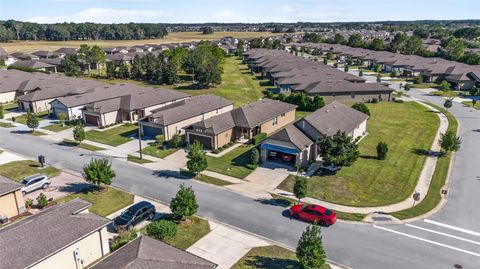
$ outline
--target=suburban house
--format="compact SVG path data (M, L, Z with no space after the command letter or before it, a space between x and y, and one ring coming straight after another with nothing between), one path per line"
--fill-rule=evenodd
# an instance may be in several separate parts
M25 211L25 204L22 193L21 194L21 189L23 185L9 178L0 175L0 218L3 217L11 218L17 216L21 214Z
M12 66L22 68L28 68L51 73L56 73L57 71L56 65L54 65L44 62L40 60L19 60L10 65Z
M136 268L140 269L157 269L161 268L176 269L185 269L189 268L202 269L212 269L217 268L215 264L197 256L147 236L142 235L122 247L91 267L91 269L109 269L113 268L118 269L132 269Z
M75 199L68 202L47 208L36 214L14 223L0 230L0 269L21 269L26 268L45 269L55 268L72 269L85 268L109 253L109 246L106 226L112 221L88 212L91 203L80 199Z
M262 99L235 109L226 113L215 116L195 123L186 129L186 140L190 143L197 139L202 144L205 149L215 149L235 140L250 140L254 136L261 133L265 133L268 135L291 123L295 120L295 114L296 106L276 100L268 99Z
M16 59L13 55L8 54L6 50L1 47L0 48L0 61L4 61L2 62L7 66L11 65L12 64L16 61L17 61L17 57Z
M149 114L154 110L174 103L180 101L189 97L189 95L178 91L152 88L147 88L132 84L112 84L114 85L103 84L102 86L93 88L86 89L82 94L59 97L54 100L50 103L54 115L57 116L61 113L65 114L69 119L82 118L86 124L97 126L104 126L127 121L133 122Z
M185 128L195 123L232 110L233 108L233 102L222 97L211 95L198 95L166 106L151 110L151 114L139 121L143 136L154 137L157 135L164 135L165 140L169 140L176 134L182 134Z
M319 155L319 150L316 143L321 135L332 136L339 131L343 131L355 140L360 138L366 134L366 130L368 115L358 111L339 102L334 101L324 107L306 116L300 120L284 128L273 134L260 144L262 161L275 161L301 167L305 167L311 162L315 161Z

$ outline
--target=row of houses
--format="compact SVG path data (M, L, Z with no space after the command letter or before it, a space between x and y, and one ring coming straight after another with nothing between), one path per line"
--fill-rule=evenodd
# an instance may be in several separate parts
M331 53L333 59L344 60L350 56L355 63L365 67L371 67L379 63L383 72L390 72L394 71L401 76L407 77L422 76L424 82L437 82L445 80L451 83L453 89L462 90L467 90L480 84L480 66L470 65L440 58L430 58L413 55L405 55L384 51L377 51L361 48L355 48L343 45L319 43L319 44L309 43L286 44L286 50L293 46L299 47L303 47L316 51L321 54Z
M189 268L214 269L216 265L199 257L147 236L140 236L111 254L107 230L107 226L111 223L109 219L90 213L88 209L93 204L78 198L62 204L55 205L29 216L24 216L25 209L23 197L20 191L22 185L11 179L0 176L0 215L12 219L21 215L25 217L0 229L0 269L46 269L57 268L68 269L89 268L93 269L114 268L163 268L180 269Z
M343 101L366 102L376 99L379 100L390 101L393 90L386 86L378 83L370 83L360 77L349 74L321 63L303 58L297 57L286 51L279 50L257 49L252 49L243 53L243 60L254 73L260 73L263 78L269 80L270 84L276 88L278 92L284 93L287 92L301 92L309 96L321 96L328 102L335 100Z

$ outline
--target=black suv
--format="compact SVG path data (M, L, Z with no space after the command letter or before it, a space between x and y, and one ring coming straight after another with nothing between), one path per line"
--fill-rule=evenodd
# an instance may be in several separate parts
M142 201L133 205L123 212L120 216L116 217L113 222L113 226L115 230L119 232L123 230L127 230L131 228L142 221L146 219L151 220L154 218L156 210L154 206L150 203L146 201Z

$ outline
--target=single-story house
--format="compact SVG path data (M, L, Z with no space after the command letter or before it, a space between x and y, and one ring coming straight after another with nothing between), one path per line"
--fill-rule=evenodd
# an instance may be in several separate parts
M109 246L106 226L112 221L88 212L91 203L80 199L75 199L68 202L50 207L36 214L14 223L0 230L0 269L22 269L26 268L43 269L59 268L66 269L75 269L87 267L109 253Z
M9 218L17 216L21 214L25 211L25 205L22 193L21 194L21 189L23 185L9 178L0 175L0 217L5 217Z
M200 141L205 149L215 149L224 145L231 141L244 139L249 140L254 136L261 133L265 133L268 135L295 121L295 114L296 106L276 100L268 99L262 99L255 102L244 105L229 112L194 123L190 127L186 129L186 138L189 143L195 140Z
M182 134L185 128L195 123L232 110L233 108L233 102L222 97L211 95L200 95L156 109L151 110L151 114L139 121L143 136L154 137L157 135L164 135L166 140L170 140L174 134Z
M334 101L324 107L306 116L300 120L280 130L273 134L260 144L262 161L275 161L284 163L301 167L307 166L309 162L315 161L319 155L319 150L317 142L321 135L332 136L341 130L354 139L358 139L366 134L366 128L368 115L356 110L337 101Z
M22 67L29 68L41 71L52 73L56 73L57 71L56 65L54 65L44 62L40 60L20 60L15 62L10 66L18 67Z
M175 269L185 269L189 268L202 269L213 269L217 267L214 263L208 261L195 255L174 247L165 243L147 236L142 235L122 247L91 267L91 269L109 269L113 268L118 269L158 269L162 268Z

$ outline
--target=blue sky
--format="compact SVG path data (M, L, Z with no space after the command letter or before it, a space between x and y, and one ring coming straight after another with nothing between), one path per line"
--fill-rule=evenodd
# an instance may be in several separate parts
M480 0L333 0L167 0L0 0L0 20L12 19L44 23L61 22L89 22L110 23L133 22L179 22L183 23L196 22L285 22L308 21L326 22L343 21L413 20L426 19L480 19Z

